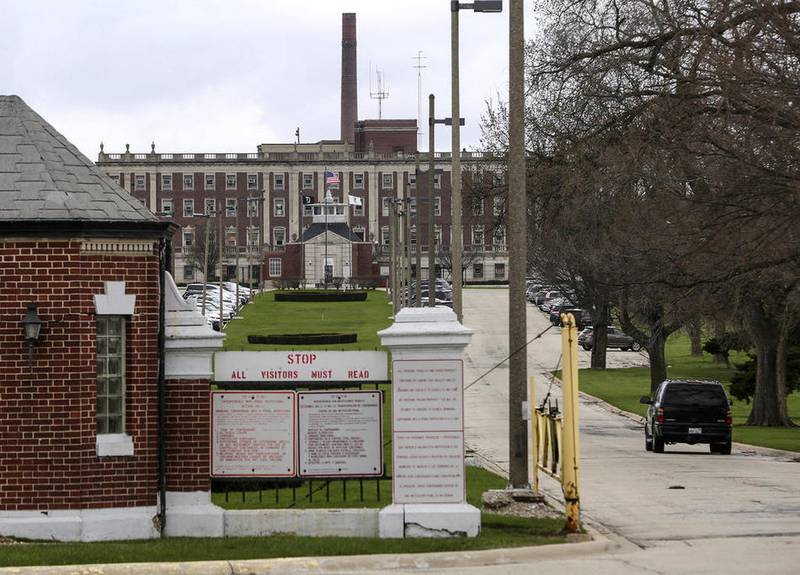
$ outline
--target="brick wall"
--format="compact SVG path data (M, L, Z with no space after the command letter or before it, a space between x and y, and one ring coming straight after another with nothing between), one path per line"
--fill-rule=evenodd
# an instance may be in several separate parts
M157 398L158 260L155 242L150 253L81 254L79 241L60 240L40 241L0 241L0 510L33 510L154 505L157 482ZM126 281L126 293L137 295L135 313L127 323L126 388L126 430L133 438L135 453L130 457L97 457L95 443L95 311L93 294L104 293L104 281ZM27 350L20 325L28 302L37 303L43 324L39 341L34 350L32 366L28 365Z
M210 447L210 380L167 380L166 385L166 419L167 491L210 491L209 467Z

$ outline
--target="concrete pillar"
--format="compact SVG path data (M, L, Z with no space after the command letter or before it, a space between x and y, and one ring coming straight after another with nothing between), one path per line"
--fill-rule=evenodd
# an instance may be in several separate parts
M459 323L454 312L449 308L439 307L404 308L395 315L395 324L378 333L382 342L392 353L392 391L393 503L379 511L379 534L383 538L477 536L480 531L480 511L466 502L464 454L463 388L463 351L471 339L472 331Z
M211 503L208 456L209 444L210 408L210 386L213 375L212 354L223 346L224 334L213 331L192 304L183 300L171 275L165 272L165 364L167 424L167 481L166 502L167 508L165 532L168 536L197 537L219 537L224 535L224 514L222 508Z

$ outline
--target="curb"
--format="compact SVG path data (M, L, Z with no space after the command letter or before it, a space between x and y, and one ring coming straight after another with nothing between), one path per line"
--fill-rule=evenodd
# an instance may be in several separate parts
M475 551L405 554L286 558L255 560L209 561L168 563L137 563L55 566L17 567L0 568L0 575L151 575L155 573L162 575L247 575L304 573L371 572L399 570L408 571L449 568L463 568L523 564L563 557L571 558L609 551L619 546L593 529L593 541L515 548L495 549Z

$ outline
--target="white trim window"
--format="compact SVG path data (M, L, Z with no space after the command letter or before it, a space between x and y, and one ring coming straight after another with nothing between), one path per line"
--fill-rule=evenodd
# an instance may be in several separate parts
M353 174L353 190L363 190L365 187L365 178L364 173L359 172Z
M441 196L435 196L434 199L434 216L438 216L437 217L442 215L442 209L441 203L442 205L442 200Z
M285 245L286 241L286 228L281 226L273 228L273 246L281 246Z
M146 176L143 174L135 174L134 179L135 184L134 185L135 189L140 191L146 189Z
M364 214L364 206L365 200L363 197L361 203L357 205L353 205L353 215L356 216L363 216Z
M172 191L172 174L161 174L161 187L162 191Z
M308 204L303 204L303 215L304 217L308 217L313 216L313 206Z
M314 173L302 173L302 187L304 190L313 189L314 187Z
M269 273L270 277L280 277L282 273L282 260L279 258L269 258Z
M260 230L257 226L252 226L247 228L247 238L248 246L258 246L260 243Z
M482 197L474 197L472 200L472 216L484 216L484 202Z
M193 174L184 174L183 177L183 189L186 190L193 190L194 186L194 179Z
M225 174L225 184L226 190L236 189L237 185L237 174Z
M234 226L228 226L225 231L225 245L230 247L234 247L238 245L238 229Z
M161 199L161 210L160 210L162 214L168 217L172 217L174 215L173 208L173 201L170 197L170 199Z
M194 199L183 199L183 217L194 217Z
M416 179L417 177L415 172L409 172L408 175L408 184L411 189L416 189Z
M484 225L474 225L472 228L472 245L479 246L484 246Z
M438 224L434 225L434 241L435 245L440 246L442 245L442 225Z
M381 244L384 245L390 245L391 241L391 239L390 230L388 226L383 226L381 229Z
M412 251L416 251L417 241L417 229L416 225L412 225L410 229L409 240Z
M391 212L392 197L387 196L382 198L382 216L389 216Z
M97 315L96 320L96 429L97 435L106 434L124 434L125 427L125 317L118 315Z
M212 216L216 214L216 198L204 198L204 214L207 216Z
M259 198L248 198L247 203L247 217L258 217L259 213L258 206L259 202Z
M493 245L498 248L504 248L506 245L506 241L505 226L497 226L494 231L493 236Z
M211 173L209 174L205 174L204 179L204 190L215 190L216 186L216 181L215 174Z
M410 212L411 216L416 216L417 212L417 199L416 197L412 197L410 201Z
M504 202L504 198L501 196L493 196L493 216L499 216L503 214Z
M195 277L195 265L186 263L183 267L183 280L193 280Z
M494 265L494 273L495 279L506 279L506 268L505 263L497 262Z
M434 189L441 189L442 175L441 173L436 173L438 174L434 174Z
M182 233L183 237L183 244L184 248L192 248L194 245L194 228L184 228Z
M285 217L285 198L273 198L273 217Z
M473 279L483 279L484 275L484 263L474 263L473 266L472 275Z
M394 185L394 172L383 172L381 175L382 189L393 189Z
M225 210L226 214L226 217L236 217L237 213L237 207L238 203L236 198L226 198L226 206Z
M354 227L352 230L355 237L356 236L359 240L359 241L364 242L366 237L366 234L365 229L362 225L358 227Z
M258 190L258 174L247 174L247 190Z
M273 186L275 190L285 190L285 174L273 174Z

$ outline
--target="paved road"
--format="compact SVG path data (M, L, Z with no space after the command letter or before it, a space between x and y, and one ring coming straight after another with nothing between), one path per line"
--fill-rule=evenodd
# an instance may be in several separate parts
M646 453L640 424L601 408L590 400L581 400L582 504L585 520L594 521L598 529L620 535L629 545L624 560L604 558L615 566L608 572L639 572L646 565L658 572L685 572L734 573L744 569L759 573L800 573L800 458L759 454L752 450L735 446L731 456L711 456L706 446L668 446L664 455ZM464 290L464 323L476 332L466 352L465 365L466 440L470 449L507 471L507 364L469 385L507 356L507 290ZM537 378L537 397L542 399L548 388L545 374L558 365L560 353L560 329L552 328L528 347L529 372ZM614 351L609 353L609 366L647 365L647 355ZM528 332L531 339L550 325L545 316L533 306L528 306ZM548 479L544 485L549 494L560 495L560 488ZM581 351L581 365L588 365L589 353ZM561 390L553 385L551 393L558 398ZM576 564L568 572L584 572Z

